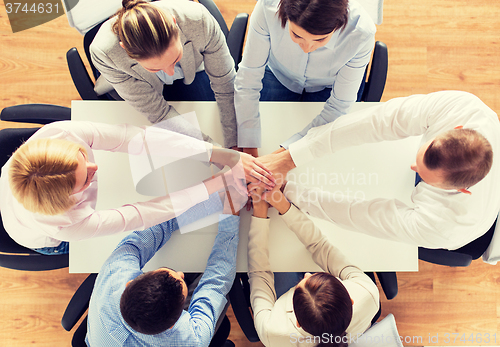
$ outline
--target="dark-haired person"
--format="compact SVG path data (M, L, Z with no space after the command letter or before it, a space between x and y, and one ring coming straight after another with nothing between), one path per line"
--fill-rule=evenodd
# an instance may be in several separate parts
M251 303L254 315L254 323L260 339L265 346L347 346L350 337L363 333L370 325L372 319L379 309L379 292L372 280L346 258L322 233L307 216L296 207L288 202L280 190L276 189L261 196L254 192L252 196L254 209L249 232L248 255L249 277L251 292ZM274 277L270 267L268 243L270 219L267 218L268 206L266 200L279 211L282 219L310 252L315 262L325 271L313 274L306 273L303 279L279 298L275 294Z
M177 219L173 219L145 230L134 232L123 239L105 263L99 272L90 302L88 317L88 329L86 340L88 346L104 346L108 347L129 346L208 346L214 334L217 322L227 303L226 296L232 285L235 276L237 251L239 236L239 216L233 214L220 214L217 234L205 271L192 296L187 311L183 311L187 293L187 287L183 273L164 267L143 274L142 268L169 239L173 231L178 229ZM227 198L223 211L228 211Z
M294 167L350 146L422 135L420 147L416 151L416 161L410 168L417 172L422 180L415 188L412 194L412 205L407 205L395 199L377 199L362 201L346 197L339 202L327 192L300 186L290 180L286 185L285 195L299 208L311 215L332 221L349 229L375 236L430 248L458 249L486 233L494 222L500 209L500 179L500 159L500 125L497 115L478 98L470 93L455 91L442 91L424 95L416 95L394 99L376 106L340 118L330 124L310 130L307 135L284 152L260 158L274 172L281 176Z
M206 101L217 100L226 148L236 147L237 143L236 123L234 104L234 82L235 74L234 63L226 43L224 35L218 24L205 7L198 3L185 0L164 0L151 3L139 0L123 0L123 8L117 14L102 25L90 47L93 64L102 74L96 84L96 89L102 88L101 84L109 83L123 99L154 123L177 116L178 112L166 101ZM181 131L189 131L189 124L183 124L187 127ZM204 140L212 140L205 135Z
M357 94L374 46L375 25L365 10L354 0L258 0L251 17L247 40L242 61L239 66L235 82L235 105L238 124L238 145L246 152L256 156L261 145L261 130L259 108L259 101L326 101L323 110L310 124L282 144L286 148L291 143L303 137L310 128L328 123L345 114L357 98Z

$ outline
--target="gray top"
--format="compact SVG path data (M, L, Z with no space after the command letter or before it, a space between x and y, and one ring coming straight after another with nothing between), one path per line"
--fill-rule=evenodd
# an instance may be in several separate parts
M193 82L196 72L203 62L218 104L224 139L225 147L237 146L237 135L234 102L234 83L235 73L234 64L225 40L225 37L217 22L203 5L190 1L162 0L151 4L159 8L167 10L175 17L179 30L180 41L183 45L183 57L179 62L184 74L184 83L189 84ZM163 82L153 73L147 71L135 60L129 57L123 48L119 44L119 38L112 32L112 25L115 19L111 18L102 25L90 47L91 57L95 66L102 74L96 85L102 83L102 78L109 82L121 97L149 119L153 123L157 123L165 119L171 118L180 114L162 97ZM189 134L194 129L183 131L191 126L185 122L179 131ZM202 135L205 141L214 142L208 136Z

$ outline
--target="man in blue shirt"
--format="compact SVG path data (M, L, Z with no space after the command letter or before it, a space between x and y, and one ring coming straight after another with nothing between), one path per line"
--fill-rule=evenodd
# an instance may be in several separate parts
M124 238L104 264L97 278L90 302L88 317L88 331L85 342L90 346L208 346L214 334L217 321L227 303L226 296L230 289L235 278L237 249L239 238L239 216L220 214L218 232L204 273L192 296L188 310L182 311L187 295L187 288L183 273L167 268L161 268L144 274L141 269L169 239L172 233L178 229L177 219L173 219L142 231L136 231ZM216 207L219 211L223 208L218 200L220 208Z

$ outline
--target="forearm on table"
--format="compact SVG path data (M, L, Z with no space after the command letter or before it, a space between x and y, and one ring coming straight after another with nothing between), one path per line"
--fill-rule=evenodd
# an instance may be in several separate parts
M418 212L414 209L395 199L376 199L359 201L346 195L340 202L336 201L330 192L326 192L316 188L303 187L293 182L288 182L284 193L298 208L312 216L331 221L344 228L379 238L434 248L433 242L438 239L444 240L435 229L435 223L443 221L438 214L429 210Z

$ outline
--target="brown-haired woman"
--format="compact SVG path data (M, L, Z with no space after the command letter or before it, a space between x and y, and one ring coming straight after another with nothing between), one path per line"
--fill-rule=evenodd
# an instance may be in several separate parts
M341 252L329 241L306 215L288 202L279 189L279 187L261 196L253 191L252 195L254 210L249 233L248 254L248 271L251 291L250 295L256 329L260 339L265 346L347 346L351 337L356 338L357 334L361 334L370 327L371 321L379 309L379 293L377 287L363 271L351 264ZM273 273L270 268L268 242L270 221L267 217L268 203L277 209L287 226L291 229L310 252L316 263L326 271L313 274L306 273L301 281L277 299L275 290Z
M357 99L357 94L374 46L375 25L366 11L354 0L258 0L250 20L249 29L242 61L239 66L235 82L235 105L238 124L238 145L246 152L256 156L261 145L261 130L259 108L259 101L311 101L326 102L323 109L317 117L301 131L280 144L285 148L305 135L310 128L326 124L347 113L348 109Z
M96 90L107 91L111 85L121 97L149 119L153 123L177 116L178 112L166 101L217 101L224 135L224 147L229 148L237 146L236 123L234 105L234 83L235 73L234 64L222 32L217 22L202 4L189 1L165 0L150 3L142 0L122 0L123 8L102 25L90 47L92 61L102 75L96 83ZM192 130L188 122L183 122L179 131L190 135ZM213 142L208 136L204 135L204 140Z

